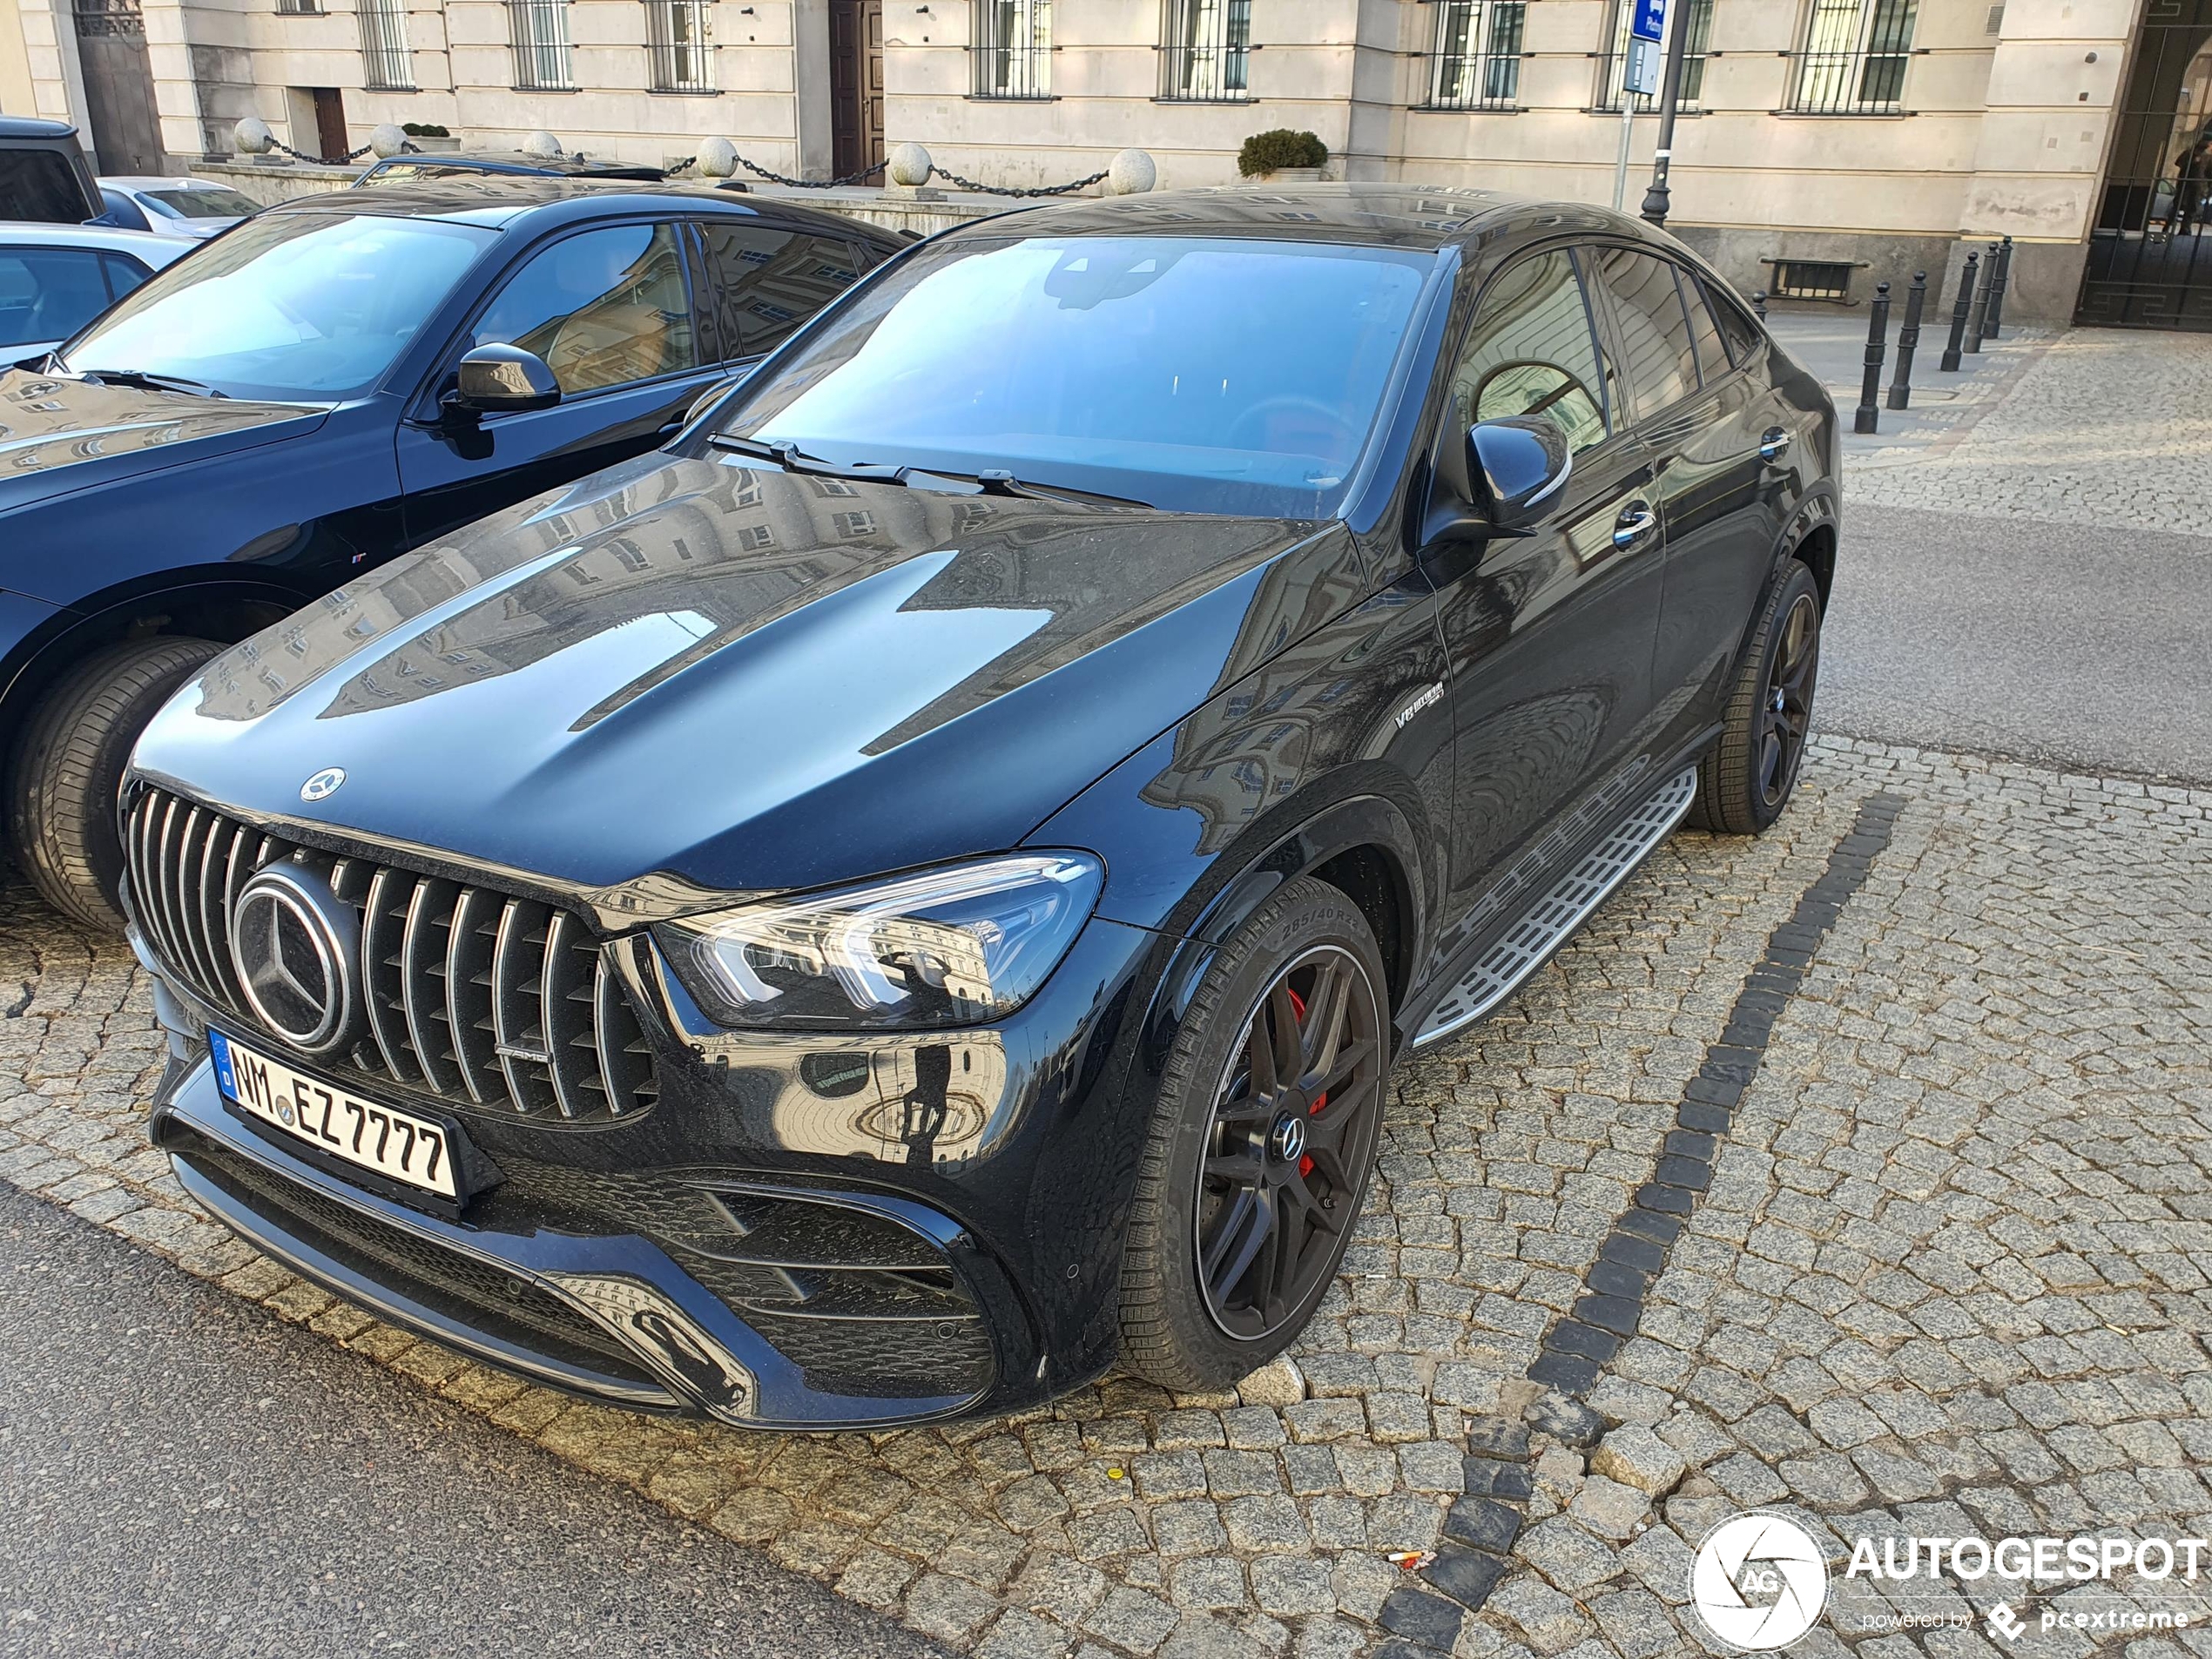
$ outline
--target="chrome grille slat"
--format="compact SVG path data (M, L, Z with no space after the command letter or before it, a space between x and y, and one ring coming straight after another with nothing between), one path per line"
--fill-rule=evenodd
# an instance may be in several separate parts
M464 888L458 901L448 939L445 989L448 1019L462 1081L472 1100L480 1104L492 1103L485 1089L493 1078L500 1079L495 1087L505 1087L497 1063L489 988L493 941L486 936L501 908L498 898L481 888Z
M415 873L356 854L335 855L292 844L158 788L143 788L129 806L124 844L136 916L146 944L176 981L243 1018L246 1008L229 940L229 918L255 872L286 859L319 874L336 897L361 911L362 995L368 1033L347 1053L304 1062L458 1104L502 1109L563 1125L638 1114L658 1096L652 1062L624 975L614 970L582 917L552 905Z
M459 889L454 882L433 879L418 880L409 901L401 942L399 976L406 1024L414 1055L428 1087L439 1093L451 1093L455 1086L447 1065L447 1046L442 1028L446 1018L446 1000L439 982L444 975L444 942L435 936L439 927L449 927Z
M415 879L389 867L379 867L371 879L364 908L361 938L361 967L364 1002L376 1047L391 1075L401 1082L415 1082L420 1075L414 1062L400 1006L398 961L405 894L411 892Z
M550 1082L529 1069L534 1066L543 1071L543 1038L541 1007L543 925L538 915L547 908L525 900L509 899L502 914L494 954L492 993L495 1033L501 1067L515 1109L528 1115L554 1103Z

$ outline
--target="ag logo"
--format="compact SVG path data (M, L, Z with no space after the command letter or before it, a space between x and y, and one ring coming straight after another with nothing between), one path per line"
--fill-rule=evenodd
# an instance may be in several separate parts
M341 767L327 767L312 775L301 786L300 795L301 801L310 804L320 802L335 792L346 779L347 773Z
M1712 1635L1733 1647L1750 1650L1777 1649L1803 1636L1817 1620L1824 1606L1827 1588L1825 1561L1818 1544L1800 1525L1784 1516L1754 1511L1722 1522L1708 1534L1696 1551L1691 1576L1690 1598Z

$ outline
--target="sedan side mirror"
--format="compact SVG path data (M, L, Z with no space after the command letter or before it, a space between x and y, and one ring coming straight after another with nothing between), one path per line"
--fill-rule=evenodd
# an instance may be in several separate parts
M552 407L561 401L562 393L551 369L541 358L525 349L508 344L489 344L471 348L458 362L456 387L445 400L448 408L471 415L527 412Z
M1479 498L1477 504L1493 533L1514 536L1530 535L1541 521L1571 474L1572 456L1564 434L1548 419L1522 416L1482 421L1468 432L1467 474Z

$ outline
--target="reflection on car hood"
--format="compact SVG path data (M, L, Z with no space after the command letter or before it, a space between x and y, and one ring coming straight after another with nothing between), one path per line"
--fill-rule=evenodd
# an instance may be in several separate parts
M218 658L156 721L137 753L141 769L211 800L256 813L324 823L597 889L661 871L716 890L801 887L1012 845L1117 760L1359 597L1359 550L1340 525L1176 515L793 475L740 461L649 457L510 510L359 581ZM301 806L303 780L332 765L346 769L344 786L314 808Z
M46 496L199 457L302 435L326 418L323 407L206 397L13 369L0 372L0 510Z

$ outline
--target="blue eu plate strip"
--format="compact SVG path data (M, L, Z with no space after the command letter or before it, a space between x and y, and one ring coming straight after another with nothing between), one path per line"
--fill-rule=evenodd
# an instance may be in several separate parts
M239 1098L239 1092L233 1070L232 1058L227 1041L220 1032L211 1029L208 1034L208 1042L219 1085L223 1094L233 1099Z

